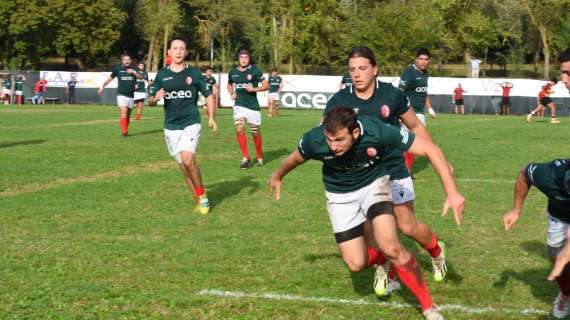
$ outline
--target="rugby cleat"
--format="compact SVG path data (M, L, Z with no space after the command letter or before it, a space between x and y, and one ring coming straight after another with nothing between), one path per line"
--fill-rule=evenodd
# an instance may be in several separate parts
M560 121L554 118L552 119L551 119L550 123L552 124L556 124L560 123Z
M244 170L249 168L250 164L250 160L245 158L244 157L240 163L240 169L243 169Z
M532 118L532 115L531 114L527 114L526 117L526 122L530 123Z
M423 313L424 319L429 320L445 320L442 314L437 310L435 306L434 307L424 310Z
M552 312L553 316L558 319L562 319L566 317L570 312L570 296L565 295L561 292L560 291L558 295L555 299L553 303L553 307Z
M440 282L444 280L447 274L447 268L445 260L445 246L444 242L440 241L438 241L438 245L440 246L441 250L441 252L439 256L435 258L432 258L432 262L434 279L436 282Z
M199 197L199 212L204 215L209 213L210 208L208 199L206 195L205 194Z
M388 262L383 265L379 265L376 270L374 277L374 291L379 297L391 295L395 291L401 289L401 284L396 280L390 278L389 275L390 263Z
M264 165L263 159L260 158L256 160L256 165L260 167Z

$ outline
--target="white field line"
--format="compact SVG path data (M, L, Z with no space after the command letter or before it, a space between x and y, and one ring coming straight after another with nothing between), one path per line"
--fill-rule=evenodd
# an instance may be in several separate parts
M196 293L201 296L209 296L227 298L234 298L239 299L246 298L263 299L281 301L310 302L338 304L351 305L369 305L385 307L394 309L411 308L419 308L418 305L403 304L395 302L372 301L361 299L348 299L329 297L319 297L303 296L287 294L265 293L249 293L238 291L227 291L212 289L205 289ZM543 315L547 315L550 313L546 310L532 308L518 309L499 308L491 307L471 307L454 304L449 304L445 305L437 305L443 311L447 310L460 312L468 314L498 314Z
M515 180L501 179L481 179L463 178L456 178L457 181L474 182L479 182L498 183L507 183L511 184L515 182Z
M499 121L504 119L502 118L486 118L482 119L474 119L468 120L470 119L464 120L444 120L442 121L432 120L428 122L428 127L434 125L438 125L454 123L471 123L480 122Z

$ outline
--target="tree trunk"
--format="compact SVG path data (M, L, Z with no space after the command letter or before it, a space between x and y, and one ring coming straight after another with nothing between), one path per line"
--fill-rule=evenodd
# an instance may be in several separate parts
M153 71L151 68L151 67L153 60L155 37L155 35L152 35L150 40L149 42L149 46L148 51L146 64L149 69L151 69L148 71Z
M167 25L165 25L164 33L163 52L163 67L165 67L166 58L168 46L168 38L169 26Z
M464 53L464 60L467 65L467 78L469 78L471 77L470 66L470 62L469 62L471 57L469 51L470 50L465 50Z
M549 79L549 68L550 52L547 39L547 31L545 26L541 24L538 27L540 34L543 47L544 61L544 79Z
M484 51L483 65L481 69L482 71L482 77L486 77L485 67L487 63L488 55L488 47L486 47Z
M277 20L275 15L273 15L272 18L272 32L273 40L272 38L273 48L273 67L275 67L276 68L279 63L280 59L279 60L278 42L279 44L277 25Z

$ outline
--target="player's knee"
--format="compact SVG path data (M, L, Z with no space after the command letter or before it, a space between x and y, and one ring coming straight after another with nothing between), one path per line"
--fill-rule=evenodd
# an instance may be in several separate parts
M343 259L346 265L351 272L360 272L364 270L367 266L365 259L365 257L347 256L349 257L343 257Z
M195 158L193 154L194 153L186 152L181 152L180 155L182 164L186 167L189 168L191 168L195 166Z
M395 240L388 243L383 244L381 247L382 252L383 252L386 257L392 260L396 260L400 258L403 253L404 255L405 251L405 250L401 243L399 241Z
M250 130L252 135L254 136L258 136L260 133L260 127L257 125L252 125L254 124L250 125Z

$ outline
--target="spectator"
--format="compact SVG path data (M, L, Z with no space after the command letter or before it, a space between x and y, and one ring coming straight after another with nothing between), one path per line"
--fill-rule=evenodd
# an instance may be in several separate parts
M47 90L47 83L49 82L42 77L36 82L34 89L34 96L32 99L32 103L35 104L45 104L45 94Z
M510 99L510 91L513 87L513 84L509 82L505 82L501 84L502 92L502 105L501 114L504 115L509 115L510 113L510 108L511 104Z
M12 87L11 75L9 74L4 78L3 83L3 101L6 105L11 103Z
M469 64L470 64L471 76L473 78L479 78L479 75L480 65L482 61L474 57L470 59Z
M457 87L454 90L454 101L455 105L454 109L454 113L464 115L464 104L463 93L468 91L462 88L462 87L460 82Z
M76 98L75 89L77 82L75 73L72 73L70 79L67 83L66 91L67 97L67 103L70 104L75 104L76 102Z

